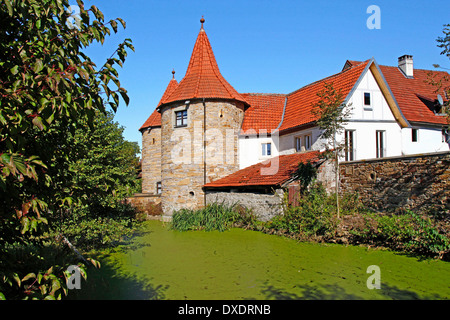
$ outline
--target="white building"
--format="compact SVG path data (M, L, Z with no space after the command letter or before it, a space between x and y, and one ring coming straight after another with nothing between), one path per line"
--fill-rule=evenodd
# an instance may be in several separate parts
M445 115L441 114L436 88L426 83L429 78L429 70L414 70L412 56L399 57L399 65L395 67L381 66L373 59L363 62L347 61L341 72L306 86L287 95L261 94L244 94L252 106L247 112L239 139L240 152L239 156L241 169L271 157L303 151L324 149L324 140L320 139L321 131L315 124L315 119L311 112L313 103L319 100L317 93L322 90L325 83L331 83L335 89L340 90L345 98L344 104L351 109L351 115L344 127L346 132L337 137L338 142L344 140L346 150L340 160L346 161L445 151L449 151L449 143L446 131L447 121ZM264 102L258 106L257 97L264 97ZM439 77L443 77L448 73L442 72L434 72ZM267 126L268 118L272 118L272 125ZM255 111L266 108L266 113ZM406 59L408 68L403 67Z

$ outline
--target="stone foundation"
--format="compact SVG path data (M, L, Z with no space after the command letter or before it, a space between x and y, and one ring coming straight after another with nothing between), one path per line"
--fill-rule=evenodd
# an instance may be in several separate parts
M271 219L275 216L283 213L282 205L283 197L283 189L278 189L272 194L265 194L246 192L230 192L212 191L208 191L206 195L207 204L214 203L222 203L228 205L235 205L233 204L241 205L246 208L251 210L254 215L260 220L267 221Z

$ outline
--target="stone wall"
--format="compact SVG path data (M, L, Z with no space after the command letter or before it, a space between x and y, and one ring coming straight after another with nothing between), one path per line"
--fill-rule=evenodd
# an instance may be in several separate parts
M171 216L174 210L185 208L197 209L205 205L205 195L202 188L204 184L231 174L239 169L238 148L238 135L244 116L244 106L242 102L213 100L209 99L205 101L206 108L204 108L202 100L189 101L187 105L183 102L164 106L161 110L161 133L164 138L161 145L162 195L162 208L165 215ZM175 127L175 111L187 110L187 125L183 127ZM204 131L206 142L206 165L204 165L203 155L204 145ZM206 127L204 130L204 111L206 115Z
M160 218L162 213L161 206L161 200L159 195L156 195L141 193L136 194L132 197L127 198L127 202L134 206L138 212L146 214L148 218Z
M150 194L157 194L157 182L161 182L161 127L154 127L147 129L143 130L142 135L142 163L141 167L142 171L142 192Z
M227 205L232 205L236 204L241 205L246 208L252 210L252 212L259 219L266 222L275 216L283 213L282 205L283 197L283 189L278 189L272 194L265 194L245 192L230 192L212 191L208 191L206 195L207 204L214 203L223 203Z
M431 209L450 211L450 152L444 153L437 153L406 156L360 161L345 162L340 165L340 182L342 192L357 192L365 204L369 207L379 211L396 211L406 209L422 212Z

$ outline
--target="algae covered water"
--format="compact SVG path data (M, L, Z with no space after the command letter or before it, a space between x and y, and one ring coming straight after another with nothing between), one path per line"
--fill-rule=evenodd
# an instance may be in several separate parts
M134 239L133 244L99 257L103 267L89 272L88 280L73 297L84 299L203 299L208 300L223 299L230 300L253 299L450 299L450 263L436 260L423 260L382 250L368 249L363 247L326 244L302 243L287 238L236 228L223 232L188 231L184 232L169 230L168 226L159 221L147 221L146 226L148 232ZM372 279L376 275L381 289L373 288ZM370 266L378 266L379 274L368 272Z

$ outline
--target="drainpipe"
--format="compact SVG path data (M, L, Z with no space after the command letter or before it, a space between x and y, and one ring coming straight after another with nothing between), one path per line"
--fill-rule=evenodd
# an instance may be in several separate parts
M205 98L203 98L203 185L207 184L206 183L206 134L206 111ZM206 208L206 191L204 188L204 205Z

